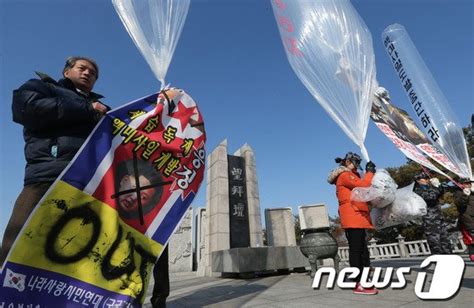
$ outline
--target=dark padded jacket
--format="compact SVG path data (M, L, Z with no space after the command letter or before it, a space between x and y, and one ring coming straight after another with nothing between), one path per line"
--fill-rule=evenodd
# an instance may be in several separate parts
M24 151L26 162L24 185L42 182L50 182L55 180L72 159L102 116L92 108L92 102L99 100L103 96L93 93L86 97L78 92L70 79L62 79L57 82L45 74L37 73L41 79L30 79L18 89L13 91L12 112L14 121L24 126L23 132L25 143Z
M464 194L459 188L454 194L455 203L460 216L460 222L465 226L468 231L474 232L474 195L473 191L469 196Z
M427 205L427 207L433 207L439 205L439 200L442 195L443 195L444 191L444 190L441 186L439 187L434 187L434 186L430 184L426 185L419 185L416 181L414 187L413 191L421 197L423 198Z

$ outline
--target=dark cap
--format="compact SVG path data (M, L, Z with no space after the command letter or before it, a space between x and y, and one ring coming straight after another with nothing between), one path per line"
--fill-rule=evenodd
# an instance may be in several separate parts
M336 163L341 163L339 164L344 165L345 161L347 160L351 161L354 165L355 167L359 167L361 162L361 157L357 154L352 152L348 152L344 157L344 158L337 157L335 160Z
M362 159L361 158L358 154L351 152L349 152L345 155L344 160L348 160L352 162L356 167L360 165Z
M418 180L425 179L430 179L429 173L428 175L426 172L422 172L417 174L414 176L414 179L418 181Z
M458 183L463 184L470 184L474 182L474 181L470 180L472 179L466 178L459 178L457 181Z

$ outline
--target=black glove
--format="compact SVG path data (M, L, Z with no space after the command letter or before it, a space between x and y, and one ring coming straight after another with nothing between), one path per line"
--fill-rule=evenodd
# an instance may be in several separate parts
M375 173L376 171L376 165L371 161L369 161L366 165L365 170L366 172L370 172Z

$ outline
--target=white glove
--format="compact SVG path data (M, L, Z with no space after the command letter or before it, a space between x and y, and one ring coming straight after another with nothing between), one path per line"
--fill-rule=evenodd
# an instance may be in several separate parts
M383 87L378 87L375 91L375 95L382 98L387 98L385 99L390 100L390 97L388 91Z
M464 194L468 196L471 194L471 188L464 188L463 191Z
M431 178L430 181L433 186L436 187L436 188L440 186L440 182L438 178Z

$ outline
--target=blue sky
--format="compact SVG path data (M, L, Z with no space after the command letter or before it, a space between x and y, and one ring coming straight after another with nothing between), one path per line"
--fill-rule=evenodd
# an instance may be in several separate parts
M347 152L359 150L321 108L291 70L282 46L269 0L192 0L187 19L167 75L167 82L184 89L197 101L205 120L208 139L207 150L211 150L224 139L228 139L230 154L246 142L255 150L262 214L264 208L279 207L292 207L296 213L297 206L323 202L328 206L331 215L337 214L337 203L333 186L326 182L327 173L335 166L334 158ZM109 0L0 0L0 132L0 195L1 199L0 236L6 226L13 204L23 185L24 166L22 128L11 120L11 91L33 76L33 71L38 70L59 78L66 57L73 55L85 55L96 59L100 66L100 77L94 90L107 96L104 101L113 108L159 90L160 85L123 27ZM411 113L412 111L383 47L380 33L393 22L404 25L462 125L467 125L474 110L474 63L473 56L474 2L470 0L359 0L352 2L372 33L379 83L388 88L394 102ZM373 161L380 167L400 166L406 159L374 125L370 122L366 140L366 146ZM205 185L194 201L193 207L205 206Z

